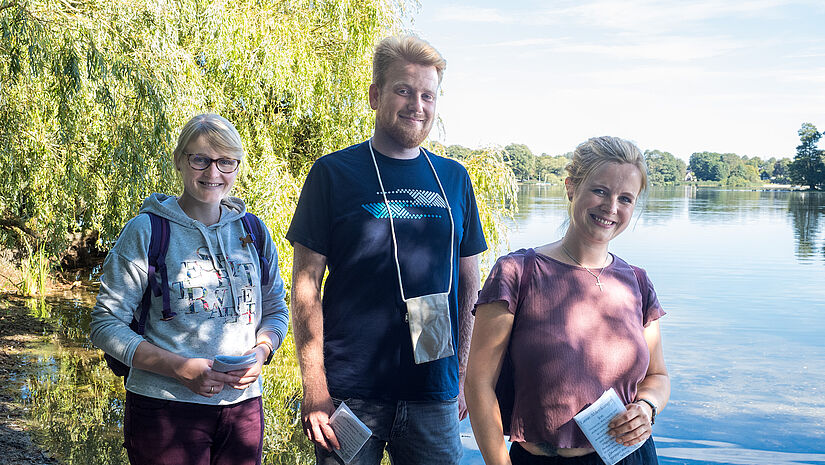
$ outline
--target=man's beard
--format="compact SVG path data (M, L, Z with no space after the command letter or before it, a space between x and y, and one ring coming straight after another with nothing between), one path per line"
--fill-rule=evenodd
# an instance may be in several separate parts
M400 146L406 148L415 148L421 145L427 137L432 127L432 120L419 130L407 128L396 122L396 124L381 124L382 130Z

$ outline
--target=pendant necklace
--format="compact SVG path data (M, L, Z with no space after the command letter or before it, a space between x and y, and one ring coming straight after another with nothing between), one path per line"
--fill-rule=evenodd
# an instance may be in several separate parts
M572 256L563 244L560 245L566 255L577 264L583 268L591 275L596 279L595 285L599 286L601 292L602 291L604 284L600 281L600 277L606 266L606 263L609 256L605 258L605 266L602 267L599 272L598 275L594 273L588 268L581 264L577 259Z

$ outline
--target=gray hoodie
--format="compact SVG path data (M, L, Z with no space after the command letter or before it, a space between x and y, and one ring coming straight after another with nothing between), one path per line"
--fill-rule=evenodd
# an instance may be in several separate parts
M262 288L257 251L253 244L243 245L239 238L247 236L241 220L245 213L245 203L231 196L222 200L220 222L208 226L187 216L179 206L176 197L153 193L143 204L139 213L151 212L169 220L170 234L166 260L171 309L178 314L170 321L161 321L163 299L153 296L144 336L140 336L127 326L137 311L147 283L148 253L151 231L149 215L140 214L128 222L104 262L99 293L92 313L91 340L95 345L129 366L138 345L144 340L180 356L212 359L216 355L240 355L253 347L258 333L269 330L276 334L275 348L279 347L286 335L288 319L284 285L278 269L277 251L265 226L263 253L270 263L270 283ZM225 386L221 393L209 398L194 393L174 379L132 367L126 383L126 390L148 397L214 405L232 404L261 395L261 379L243 391Z

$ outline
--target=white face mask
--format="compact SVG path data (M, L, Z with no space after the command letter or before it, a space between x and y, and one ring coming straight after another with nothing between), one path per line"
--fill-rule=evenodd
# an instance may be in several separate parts
M453 344L451 320L449 310L449 293L436 293L408 299L406 301L408 320L412 340L415 363L419 364L451 356L455 353Z
M370 140L369 146L379 183L387 210L390 223L393 242L393 248L401 296L407 307L407 320L409 325L415 363L420 364L451 356L455 354L453 343L449 303L449 299L453 278L454 221L447 197L439 178L428 156L422 152L428 162L437 181L446 205L451 224L450 237L450 275L447 292L430 294L412 298L406 298L401 277L400 264L398 260L397 245L392 214Z

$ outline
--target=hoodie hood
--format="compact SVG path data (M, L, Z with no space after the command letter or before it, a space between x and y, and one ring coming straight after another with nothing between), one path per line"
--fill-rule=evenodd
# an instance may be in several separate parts
M221 216L219 221L213 225L207 226L200 222L190 217L182 210L177 201L177 197L159 193L154 193L145 199L140 209L139 213L145 213L150 212L167 219L184 227L195 228L201 227L209 229L213 228L217 228L237 220L246 214L246 210L245 203L239 198L228 196L221 200Z
M230 261L232 257L222 238L221 229L244 216L246 212L245 204L241 199L228 196L220 201L221 215L217 223L207 226L201 222L190 217L184 212L178 203L178 197L159 193L154 193L145 199L140 209L140 213L150 212L167 219L182 227L198 231L203 238L209 252L209 257L215 269L221 269L221 261L219 255ZM232 281L232 292L237 296L238 290Z

